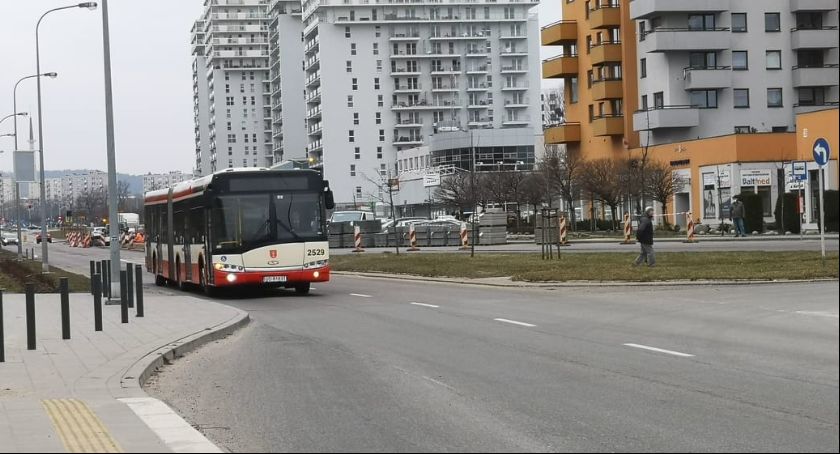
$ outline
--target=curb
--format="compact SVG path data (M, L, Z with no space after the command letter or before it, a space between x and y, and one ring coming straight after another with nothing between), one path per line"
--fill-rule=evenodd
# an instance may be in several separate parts
M119 382L120 389L124 391L139 391L146 395L143 386L151 375L161 366L171 362L204 345L227 336L247 325L250 321L249 313L232 307L237 312L235 316L222 323L171 342L143 356L120 375Z
M658 287L681 286L740 285L759 285L826 282L838 282L837 278L828 278L789 280L744 280L722 281L699 280L695 281L651 281L647 282L627 281L579 281L557 282L518 282L510 281L510 283L478 282L464 280L428 277L413 275L409 275L370 273L360 273L337 271L332 271L332 274L344 276L353 276L366 278L387 279L423 282L436 282L461 285L484 286L504 288L530 288L545 289L549 288L598 287Z

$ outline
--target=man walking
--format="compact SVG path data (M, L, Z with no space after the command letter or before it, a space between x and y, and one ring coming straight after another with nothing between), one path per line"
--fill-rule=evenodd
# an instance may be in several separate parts
M655 267L655 256L653 246L653 227L652 220L654 213L653 207L646 207L644 216L640 217L639 225L636 234L636 238L641 247L641 252L634 262L634 266L638 266L643 262L647 263L649 267Z
M745 208L740 196L736 194L730 210L730 218L733 222L735 229L735 237L745 237L746 235L744 222Z

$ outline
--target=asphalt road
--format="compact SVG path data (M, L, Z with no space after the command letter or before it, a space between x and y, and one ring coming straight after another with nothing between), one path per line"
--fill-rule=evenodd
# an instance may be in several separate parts
M727 451L838 451L838 301L839 283L674 287L509 289L338 276L331 282L319 284L306 298L282 291L229 295L222 302L250 311L252 324L228 339L211 344L169 366L151 383L149 391L169 404L221 446L234 451ZM51 248L51 262L80 271L86 270L88 258L104 258L107 249L71 249L61 245ZM125 259L139 263L143 255L126 251Z

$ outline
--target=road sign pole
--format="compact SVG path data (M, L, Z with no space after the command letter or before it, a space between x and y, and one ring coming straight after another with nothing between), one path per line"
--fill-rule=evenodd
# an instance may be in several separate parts
M819 193L820 215L820 231L821 253L823 267L825 264L825 242L824 205L824 179L823 181L824 166L819 167Z

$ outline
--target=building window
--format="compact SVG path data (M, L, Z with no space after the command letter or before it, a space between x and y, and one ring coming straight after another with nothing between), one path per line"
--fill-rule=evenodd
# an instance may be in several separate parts
M352 143L353 141L354 143L355 139L354 130L349 130L348 133L348 141Z
M346 60L346 72L352 72L352 62L348 60L347 62Z
M378 43L373 43L373 55L379 55L379 50Z
M803 87L798 89L798 106L821 106L825 105L825 87L813 87L807 88Z
M640 61L640 74L641 74L640 78L645 78L647 77L646 58L642 58Z
M355 189L356 195L357 197L361 197L362 193L362 187L358 186Z
M376 68L377 72L382 72L382 60L376 60Z
M360 147L355 147L354 150L354 159L359 160L361 159Z
M358 90L358 83L357 78L352 78L351 82L351 86L352 90Z
M349 107L353 107L354 104L353 97L352 95L348 95L347 98L347 106Z
M692 107L705 108L718 108L717 97L717 90L699 90L690 92L690 99Z
M383 95L378 95L378 107L383 107L384 103L383 99Z
M654 94L654 108L656 109L660 109L664 108L664 92L657 92L655 93Z
M236 143L236 135L234 134L228 134L227 137L227 142L230 143Z
M648 99L647 95L642 95L641 100L641 110L646 111L644 110L648 110Z
M359 113L354 112L353 115L353 121L354 125L359 125Z
M688 20L688 29L693 31L706 30L715 30L715 14L698 14L696 15L689 15Z
M351 43L351 55L356 55L356 43Z
M713 69L717 67L716 54L717 53L713 52L689 52L689 67L692 69Z
M749 126L735 126L734 129L735 134L746 134L751 133L751 127Z
M782 88L767 88L767 107L783 107L783 101Z
M777 12L773 13L765 13L765 32L777 32L781 31L780 22L780 13Z
M750 108L749 95L749 89L733 89L734 101L734 108Z
M645 21L641 20L643 21L639 21L639 30L638 34L639 38L639 41L644 41L646 37L646 25Z
M356 166L355 164L351 164L350 167L350 175L351 177L355 177L356 175Z
M345 37L347 38L351 37L351 33L350 28L351 27L347 26L345 28Z
M747 22L747 13L731 13L731 31L734 33L743 33L748 31Z
M378 146L377 149L377 159L382 159L383 155L382 151L382 147L380 146Z
M748 51L732 51L732 70L748 70Z
M385 131L384 129L380 129L379 132L379 140L380 142L384 142L385 140Z
M381 116L381 112L376 112L375 117L375 123L377 124L381 124L382 121Z
M375 37L380 37L381 35L381 27L377 25L375 28ZM374 11L375 13L375 10Z
M766 53L766 69L775 70L782 68L781 57L781 50L767 50Z
M374 78L374 89L379 90L380 88L380 80L377 76L377 78Z

